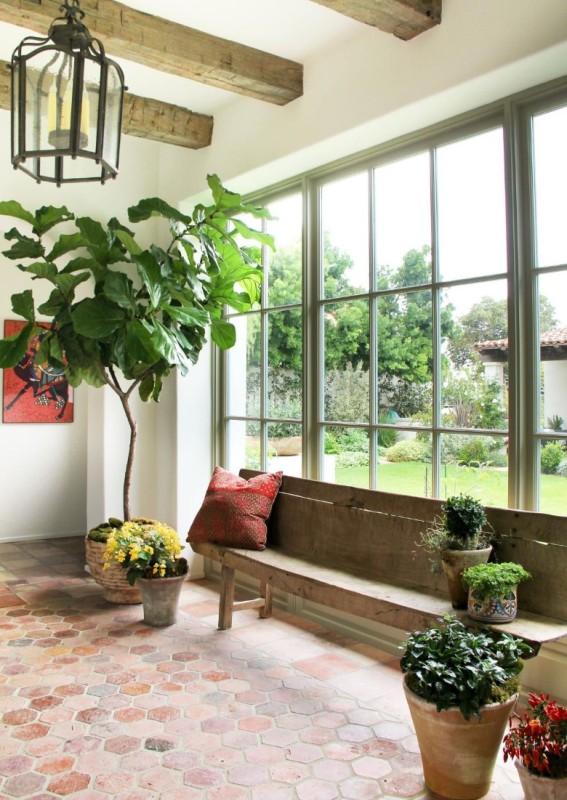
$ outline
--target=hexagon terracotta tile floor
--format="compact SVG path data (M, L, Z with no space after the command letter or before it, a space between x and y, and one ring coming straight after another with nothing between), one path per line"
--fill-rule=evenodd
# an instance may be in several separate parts
M0 545L0 800L54 800L61 797L76 800L193 800L321 800L425 797L420 761L403 694L397 661L389 654L333 634L277 610L272 620L259 621L253 611L238 612L232 631L216 630L217 589L205 581L185 583L177 625L160 630L143 625L141 606L119 606L106 603L98 586L83 572L83 539L57 539L29 543ZM519 800L522 796L514 770L499 762L489 800Z

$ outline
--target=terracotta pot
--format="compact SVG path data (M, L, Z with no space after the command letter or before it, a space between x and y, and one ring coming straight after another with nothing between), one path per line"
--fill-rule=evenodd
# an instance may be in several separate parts
M493 548L489 547L477 550L447 550L443 551L441 561L443 570L446 576L451 602L453 608L462 609L467 608L468 591L463 585L461 580L463 571L471 566L482 563L487 563Z
M519 761L515 759L514 764L515 764L526 800L567 800L567 777L556 779L537 775L532 773Z
M466 721L457 707L438 712L434 704L420 698L408 688L404 680L404 688L417 737L422 760L425 783L430 790L443 797L455 800L474 800L483 796L489 791L494 767L509 718L517 700L517 694L504 703L485 706L481 709L481 721L473 717Z
M469 616L473 619L493 624L496 623L500 624L510 622L516 618L517 612L517 585L501 595L497 597L482 598L478 597L473 589L469 589L467 612Z
M176 622L177 616L178 601L183 583L187 575L165 578L138 578L136 582L140 589L144 613L144 622L153 627L162 627L172 625Z
M104 598L111 603L124 604L138 604L142 602L142 597L137 585L130 586L126 577L126 571L117 563L112 563L108 569L104 569L104 561L105 543L91 540L86 536L85 544L86 561L93 579L102 587Z

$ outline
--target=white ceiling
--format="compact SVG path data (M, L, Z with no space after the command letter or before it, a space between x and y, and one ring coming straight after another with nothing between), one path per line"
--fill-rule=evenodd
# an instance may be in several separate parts
M313 57L360 33L366 26L309 0L195 0L121 0L124 4L143 12L162 17L199 30L305 64ZM142 96L153 97L188 108L192 111L214 115L217 110L239 99L240 95L154 70L120 58L119 53L113 53L110 44L103 42L109 53L123 67L129 92ZM0 57L9 60L13 50L26 33L24 29L0 23ZM388 36L376 30L376 37ZM84 20L88 27L88 15Z

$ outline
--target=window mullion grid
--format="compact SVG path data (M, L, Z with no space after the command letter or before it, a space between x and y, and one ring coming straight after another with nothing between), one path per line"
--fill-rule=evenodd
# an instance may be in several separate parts
M375 189L374 170L368 170L368 182L369 200L368 204L369 214L368 226L369 234L369 286L370 290L369 305L369 415L370 424L368 445L369 449L369 474L370 488L375 489L378 484L378 432L376 427L378 420L378 368L378 299L376 295L377 286L376 259L375 210Z
M432 497L440 497L441 461L441 439L438 430L441 426L441 396L442 392L441 379L441 290L439 286L440 274L438 254L439 250L438 208L437 201L437 150L433 147L430 151L430 195L431 219L432 301L432 352L433 364L432 387L432 454L431 469L432 473L431 492Z
M260 336L261 347L260 362L260 442L261 470L267 471L268 437L268 427L266 421L268 406L268 325L267 311L268 301L268 286L269 276L268 272L269 268L266 249L267 248L263 247L263 257L264 279L261 286ZM263 223L264 229L266 226L266 222L264 219Z

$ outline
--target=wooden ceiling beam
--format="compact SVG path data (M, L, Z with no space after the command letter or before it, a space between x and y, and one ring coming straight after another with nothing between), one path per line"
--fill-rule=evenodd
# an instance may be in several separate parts
M133 9L114 0L81 0L81 7L85 13L85 23L92 34L101 40L110 54L137 62L158 70L279 105L284 105L303 94L303 68L301 64L157 17ZM52 20L59 15L60 0L0 0L0 20L27 28L45 35Z
M123 133L138 137L193 149L198 149L210 145L212 138L213 118L207 115L198 114L181 107L125 92L123 114ZM0 109L11 110L11 77L7 62L0 60Z
M313 0L316 2L363 23L376 27L385 32L390 33L403 40L409 40L423 32L441 23L442 0Z

